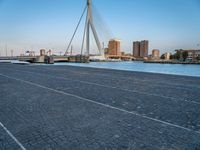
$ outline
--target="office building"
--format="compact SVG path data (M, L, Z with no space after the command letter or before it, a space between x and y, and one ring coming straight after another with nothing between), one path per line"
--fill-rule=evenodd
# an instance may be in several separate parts
M181 54L181 60L183 56L182 56L184 52L187 52L188 56L187 57L188 60L195 60L200 57L200 50L185 50L181 49L179 50L175 50L176 52L180 52Z
M137 58L141 58L148 57L148 51L149 45L149 41L145 40L141 41L137 41L133 42L133 56Z
M140 57L140 42L138 41L134 42L133 43L133 56L137 58Z
M141 40L140 47L140 57L148 57L148 52L149 42L146 40L142 41Z
M121 41L117 39L113 39L109 41L108 48L105 50L107 51L106 54L109 55L115 55L120 56L121 54L121 48L120 47Z

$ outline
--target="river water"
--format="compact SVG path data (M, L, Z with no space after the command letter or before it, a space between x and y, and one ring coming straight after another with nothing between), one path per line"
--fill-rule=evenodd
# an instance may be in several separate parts
M189 76L193 76L200 77L200 65L195 65L187 64L189 65L175 64L157 64L145 63L137 61L132 61L134 62L129 61L131 62L100 62L82 63L55 63L55 65L64 65L77 66L86 67L99 68L103 68L121 70L136 71L143 72L160 73L165 74L184 75Z

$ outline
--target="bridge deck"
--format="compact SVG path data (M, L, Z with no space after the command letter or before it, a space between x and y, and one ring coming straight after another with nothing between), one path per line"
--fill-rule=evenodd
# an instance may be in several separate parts
M0 64L0 149L12 150L13 149L28 149L32 150L41 149L84 149L88 150L103 149L150 149L154 150L159 149L189 149L193 150L200 149L200 84L200 78L133 72L86 68L66 66L21 66L10 64Z

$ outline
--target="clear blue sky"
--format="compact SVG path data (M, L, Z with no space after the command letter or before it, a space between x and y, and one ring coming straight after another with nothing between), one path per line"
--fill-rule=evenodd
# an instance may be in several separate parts
M132 42L136 40L141 40L145 39L150 41L150 51L153 49L159 49L163 52L168 51L172 51L179 48L188 49L192 48L195 49L200 48L196 45L200 42L200 0L93 0L93 3L98 10L106 25L108 25L110 30L110 38L118 38L122 40L122 49L126 52L132 53ZM26 50L33 50L37 51L41 48L52 49L56 52L65 51L68 42L72 34L85 5L85 0L0 0L0 47L1 55L5 55L5 42L8 46L8 50L14 49L16 55ZM80 47L82 27L78 33L73 44L75 49L79 49Z

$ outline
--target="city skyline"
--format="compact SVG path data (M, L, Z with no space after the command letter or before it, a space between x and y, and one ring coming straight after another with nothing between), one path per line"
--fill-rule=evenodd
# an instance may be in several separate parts
M120 0L116 1L112 0L108 1L96 0L92 0L99 13L111 30L113 38L118 38L122 40L122 50L128 53L132 53L132 42L134 41L149 40L150 44L149 53L153 49L160 49L162 54L167 51L171 51L182 48L185 49L200 49L200 46L196 46L200 43L200 22L198 18L200 14L200 2L197 0L174 0L164 1L154 0L150 2L147 0L142 1L136 0ZM19 54L26 50L33 50L39 52L39 49L43 48L47 49L51 49L58 54L61 49L64 53L67 47L68 42L72 35L78 20L85 6L85 0L80 0L72 1L68 0L50 1L45 0L43 1L34 0L36 1L14 0L0 0L0 17L1 21L0 28L0 51L1 55L5 55L5 45L8 44L8 54L13 49L15 54ZM82 37L82 29L79 30L79 35L73 44L75 49L79 48L81 44L79 42ZM108 41L103 41L107 45Z

